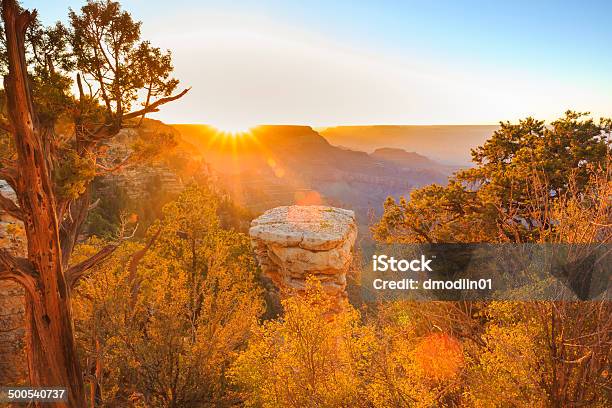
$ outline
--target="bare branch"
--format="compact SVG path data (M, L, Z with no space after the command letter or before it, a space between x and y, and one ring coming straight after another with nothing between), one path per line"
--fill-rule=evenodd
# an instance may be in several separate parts
M128 269L129 273L128 278L130 283L131 301L131 306L133 307L135 303L136 299L140 286L140 279L137 279L137 268L140 262L144 257L148 251L158 238L162 230L161 225L158 230L150 239L145 246L140 250L134 253L131 258L128 265Z
M125 114L119 117L119 121L112 121L101 124L96 128L89 132L88 138L95 140L105 140L114 137L121 129L121 122L125 120L133 119L149 113L159 111L159 106L176 100L184 96L191 88L187 88L178 94L160 99L143 108L143 109Z
M92 140L106 140L111 138L118 134L119 131L124 127L121 123L122 121L137 118L149 113L159 111L159 106L171 102L180 98L186 94L191 88L187 88L180 93L173 96L162 98L156 101L140 110L128 113L123 115L118 118L119 120L108 121L99 125L98 127L90 131L87 131L88 135L87 137Z
M67 269L64 274L67 284L70 288L74 288L79 279L89 270L99 264L107 258L118 248L119 244L112 244L104 247L94 255L87 259Z
M98 197L95 202L89 205L88 211L91 211L98 207L101 201L100 197L99 199Z
M38 275L30 261L25 258L16 257L8 251L4 249L0 249L0 280L10 280L15 281L23 285L26 290L34 297L37 297Z
M133 238L133 237L139 225L136 225L131 234L127 237L121 236L119 242L114 244L110 244L104 247L94 255L87 259L67 269L65 273L65 278L69 287L74 288L79 279L84 276L86 272L98 265L111 255L119 246L124 241ZM135 253L130 261L129 265L130 271L135 270L140 259L144 256L146 252L153 244L161 232L161 227L154 236L149 241L143 249Z
M15 189L17 183L18 175L17 167L15 166L14 162L10 161L4 161L0 163L0 180L6 180L12 188Z
M81 105L84 103L85 99L85 95L83 89L80 73L77 73L76 80L79 92L79 101Z
M0 129L1 129L9 133L13 133L14 130L12 124L11 126L10 122L3 118L0 118Z
M128 236L123 237L122 235L121 241L122 240L128 240L134 237L136 233L139 226L139 224L136 224L132 231L132 233Z
M100 175L105 174L109 174L115 172L133 164L132 160L134 156L132 152L130 154L113 167L109 167L104 165L100 163L96 163L96 166L103 170L102 172L98 172L97 174Z
M0 210L2 210L9 215L19 220L23 221L24 217L23 212L19 206L15 204L12 200L6 197L0 193Z
M128 269L130 273L130 277L131 279L135 276L138 264L142 259L147 252L156 241L161 233L162 228L160 227L156 233L150 238L146 245L142 249L138 251L133 254L128 265Z
M89 186L87 189L76 201L65 201L67 200L58 201L58 219L62 221L60 228L60 239L62 251L62 261L64 269L67 269L70 261L70 256L75 245L81 228L87 216L90 203L90 199Z
M122 120L124 120L136 118L144 114L159 111L158 107L164 104L171 102L180 98L184 96L191 88L187 88L178 94L168 97L162 98L154 102L140 110L128 113L122 116Z

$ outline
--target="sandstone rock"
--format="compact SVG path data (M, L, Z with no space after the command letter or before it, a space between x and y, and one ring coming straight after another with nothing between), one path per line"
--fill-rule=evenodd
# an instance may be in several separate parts
M354 211L324 206L284 206L269 210L252 222L250 230L251 241L264 275L272 280L281 292L281 296L289 296L299 293L305 289L307 277L314 276L321 282L323 290L335 299L336 305L340 306L342 299L346 299L346 275L352 260L352 250L357 234Z
M24 317L25 315L25 294L23 289L19 284L7 281L0 281L0 385L15 385L24 383L27 378L27 365L24 351L25 343Z
M25 294L23 288L17 283L10 281L0 281L0 385L12 385L23 384L27 377L27 364L24 351L25 339L24 321L25 313ZM12 217L0 211L0 247L8 250L19 256L25 256L25 238L22 224ZM0 194L16 202L16 197L14 192L4 180L0 180Z

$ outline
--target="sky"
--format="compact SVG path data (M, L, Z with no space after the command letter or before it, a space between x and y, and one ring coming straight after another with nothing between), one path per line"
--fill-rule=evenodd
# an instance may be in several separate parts
M121 2L124 8L143 23L142 36L157 46L172 51L176 77L191 91L181 100L165 106L154 117L169 123L206 123L228 128L239 128L262 124L303 124L319 127L339 125L385 124L489 124L531 116L547 120L559 117L567 109L592 112L594 117L612 116L612 54L608 51L612 40L611 1L363 1L356 0L312 1L201 1L126 0ZM25 7L38 9L42 22L66 21L68 8L78 9L84 1L22 0Z

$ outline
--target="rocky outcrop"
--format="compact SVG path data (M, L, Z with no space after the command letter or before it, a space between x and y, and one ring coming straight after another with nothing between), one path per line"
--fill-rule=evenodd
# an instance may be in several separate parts
M101 185L99 188L100 193L106 193L110 191L110 188L119 188L123 190L130 199L135 200L152 199L152 193L160 193L161 191L172 194L178 194L183 190L184 184L180 176L167 167L160 165L151 165L149 166L140 166L123 170L122 172L105 176L101 178Z
M354 211L325 206L283 206L266 211L263 215L253 221L249 232L254 250L264 275L272 280L281 293L281 297L298 294L305 289L307 277L314 276L321 282L324 291L333 298L337 307L341 308L342 300L346 298L347 272L352 260L352 250L357 234Z
M27 378L27 366L24 352L25 334L24 326L25 308L25 294L23 288L17 283L10 281L0 281L0 385L13 385L22 384ZM9 250L19 256L25 256L25 238L21 222L0 211L0 247ZM4 180L0 180L0 194L16 202L15 193Z
M102 194L108 194L112 188L121 188L130 199L137 200L150 199L153 193L157 194L163 191L172 194L178 194L184 187L184 183L178 173L167 164L173 154L178 162L188 161L188 154L180 149L169 145L168 150L164 152L155 160L124 167L119 171L111 172L101 176L98 191ZM134 154L134 147L140 139L147 140L153 138L157 134L171 134L178 137L174 129L160 122L152 120L146 120L141 127L122 129L117 136L105 143L105 158L107 166L111 168Z
M25 316L25 294L23 288L19 285L15 283L7 281L0 281L0 384L5 385L13 385L22 384L27 379L27 365L24 351L25 341L24 316Z

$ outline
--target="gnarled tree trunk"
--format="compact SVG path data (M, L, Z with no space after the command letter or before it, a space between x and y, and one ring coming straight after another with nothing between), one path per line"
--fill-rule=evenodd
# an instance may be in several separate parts
M0 128L13 136L18 160L3 159L0 163L0 178L6 180L15 191L18 199L18 205L0 193L0 210L23 222L27 240L28 258L17 257L4 248L0 248L0 280L14 280L26 289L26 341L31 385L36 386L60 386L68 388L67 401L56 406L82 408L86 403L83 375L77 359L71 305L71 291L80 277L111 254L119 244L108 245L81 263L68 267L69 260L80 230L90 208L90 187L75 200L55 197L51 168L58 159L56 149L52 146L53 126L48 123L42 124L38 121L29 84L25 54L25 34L35 15L18 7L15 0L3 0L2 5L8 65L8 74L3 78L8 110L8 120L0 115ZM104 124L83 123L81 114L75 120L75 138L77 153L83 157L94 155L98 142L111 139L117 135L124 121L134 120L149 112L156 112L161 105L177 100L188 92L189 88L173 96L167 96L150 103L149 98L143 108L129 113L123 113L120 95L116 101L117 112L113 112L107 95L102 96L107 108L107 120ZM83 93L80 75L77 75L81 110L87 98ZM102 94L105 88L101 83Z
M25 57L25 31L35 16L28 11L21 11L13 0L5 0L2 4L2 16L4 21L9 71L4 80L11 131L14 136L19 173L14 182L27 238L28 259L19 261L2 252L2 263L27 290L27 340L30 381L33 386L62 386L67 388L67 402L56 405L68 407L85 407L85 399L82 375L77 358L73 333L70 299L70 290L64 276L58 226L52 182L38 126L28 82L27 67Z

